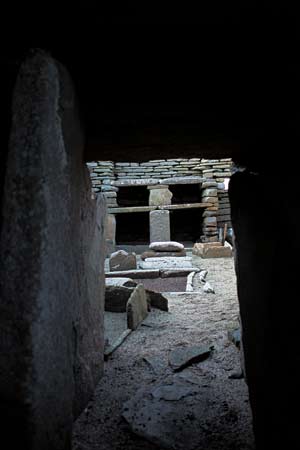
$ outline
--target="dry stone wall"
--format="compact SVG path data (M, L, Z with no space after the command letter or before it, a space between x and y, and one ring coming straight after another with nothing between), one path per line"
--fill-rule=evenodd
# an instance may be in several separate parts
M110 161L100 161L87 163L90 173L94 192L103 192L108 199L108 206L114 206L116 202L118 187L114 185L114 182L120 180L151 180L155 179L160 180L171 178L198 176L216 181L218 183L223 183L224 179L231 176L232 161L230 158L209 160L202 158L178 158L176 159L170 159L152 160L148 162L138 163L121 162L117 163Z
M118 191L121 186L147 186L150 192L148 207L154 206L162 208L166 205L172 205L172 194L167 187L173 184L184 184L198 183L201 190L201 202L208 205L203 210L202 230L199 225L199 237L202 242L215 241L218 237L218 228L224 227L225 223L230 227L230 208L228 196L224 181L230 177L232 172L232 161L229 157L225 159L184 158L162 159L139 163L101 161L87 163L90 173L94 193L103 193L106 198L110 214L119 213L118 206ZM144 211L150 211L150 243L155 234L155 240L165 240L166 236L160 237L159 227L153 226L152 217L161 214L161 211L151 211L146 207ZM111 241L108 246L108 254L111 247ZM133 209L127 212L134 212L134 207ZM167 210L163 214L169 214Z

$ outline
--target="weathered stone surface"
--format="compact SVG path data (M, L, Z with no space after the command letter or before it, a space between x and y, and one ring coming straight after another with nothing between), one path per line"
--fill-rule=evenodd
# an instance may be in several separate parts
M162 269L183 268L188 268L192 267L192 258L190 257L183 257L179 258L175 257L159 257L157 258L151 258L141 262L140 264L140 268L145 269Z
M141 179L143 178L137 178L139 179L134 178L134 179L113 180L111 183L112 185L120 187L125 186L139 186L156 185L160 183L160 181L159 179L149 178Z
M209 282L205 281L205 283L203 287L203 291L206 293L215 293L214 289L213 288Z
M170 190L166 188L161 188L163 189L152 189L150 190L149 201L149 205L152 206L166 205L171 204L171 200L173 196L172 192Z
M136 269L137 265L136 260L136 254L134 253L127 253L127 252L123 250L119 250L113 253L112 253L109 259L109 263L110 271L120 271L124 270L125 271L129 270Z
M210 181L206 180L208 181L204 181L201 186L202 189L213 188L217 188L217 183L214 181Z
M150 190L154 189L154 190L156 189L160 189L165 188L163 189L168 189L169 186L168 185L164 183L164 184L153 185L147 186L147 189Z
M0 390L2 442L9 434L9 447L51 450L65 450L71 448L72 423L86 405L101 375L103 366L103 327L104 279L103 269L105 200L100 194L96 200L91 198L90 179L82 154L84 144L72 83L64 68L40 50L31 54L21 67L14 90L11 131L6 171L6 180L1 213L2 219L0 250L2 257L0 263L1 286L0 317L1 338L0 343Z
M185 276L192 272L198 272L201 270L200 269L196 267L192 267L190 268L186 268L168 269L164 269L160 270L160 276L163 278L174 277L178 277Z
M170 185L179 184L200 184L203 180L203 178L194 176L190 177L186 176L188 177L176 177L168 178L164 179L162 183L160 184L166 184Z
M202 198L202 202L205 203L218 203L218 199L216 195L216 197L209 196L205 196L203 197Z
M107 214L106 216L105 225L105 231L106 251L106 256L107 256L112 253L110 252L114 250L115 246L116 226L116 222L115 215L111 214Z
M186 289L187 292L192 292L194 290L193 287L193 280L196 273L197 272L191 272L188 276L187 278Z
M200 281L205 283L205 282L208 272L207 270L203 269L204 270L200 270L199 277Z
M181 257L186 256L186 251L184 250L176 252L156 252L151 250L143 252L140 256L142 260L145 260L146 258L159 257Z
M157 208L160 210L172 210L187 209L202 208L206 208L213 204L211 203L205 202L202 202L198 203L192 203L180 204L166 205L158 206Z
M134 290L131 295L127 303L126 312L127 310L127 323L129 329L136 329L141 322L147 317L148 313L148 306L146 294L145 290L142 284L139 284Z
M193 254L194 254L203 258L208 258L227 257L231 257L232 255L232 250L231 246L226 245L227 243L225 242L224 246L220 245L221 244L217 242L215 246L214 243L198 243L194 244L193 250Z
M228 332L228 339L235 344L237 348L240 348L241 338L241 330L240 328L236 328L238 329L230 330Z
M129 299L133 291L134 287L116 286L111 286L107 285L105 289L105 311L115 312L117 313L122 312L126 312L126 306Z
M215 216L212 216L208 217L204 217L203 222L205 225L206 226L217 226L217 220Z
M216 187L215 189L209 188L202 190L202 196L205 197L217 197L218 193Z
M180 251L184 250L184 245L178 242L172 241L168 241L166 242L152 242L149 246L150 249L159 252L173 252Z
M156 211L150 211L150 242L165 241L170 241L170 222L169 211L163 210Z
M177 348L170 352L169 357L169 363L174 371L178 371L182 370L192 364L198 363L204 360L209 356L211 352L211 348L204 346L194 346L190 347L185 347Z
M147 356L143 358L151 368L154 372L157 375L161 375L165 372L167 368L167 364L164 362L160 356L152 355L154 356Z
M128 213L143 212L147 212L156 210L158 208L155 206L137 206L135 207L117 207L110 210L109 208L108 212L115 214L120 213Z
M133 287L137 286L137 282L133 281L131 278L123 277L113 277L111 278L106 278L105 283L106 286L118 286Z
M151 291L153 290L146 289L146 294L148 299L148 303L150 303L151 307L153 307L164 311L168 311L168 300L162 293Z
M146 270L140 269L135 269L137 270L120 271L106 272L105 275L107 277L122 277L137 278L137 279L142 278L156 278L160 276L160 272L159 269Z

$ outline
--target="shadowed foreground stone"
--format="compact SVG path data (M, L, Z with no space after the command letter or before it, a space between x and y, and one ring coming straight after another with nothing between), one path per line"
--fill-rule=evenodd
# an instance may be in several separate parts
M122 415L129 425L133 432L155 444L160 448L175 450L213 449L226 448L244 449L253 448L253 439L249 432L250 428L248 422L244 419L245 411L241 409L232 396L228 399L229 405L224 400L223 387L215 386L213 380L206 378L205 385L201 380L201 376L194 375L192 371L186 370L180 373L169 376L137 391L135 395L123 405ZM154 361L148 358L148 363L159 377L164 371L163 361L158 361L157 356ZM228 379L228 385L233 382Z
M148 309L147 298L145 290L142 284L139 284L134 290L131 295L127 303L127 320L128 328L133 330L137 328L140 323L147 317L148 313Z
M211 352L212 348L204 346L195 346L189 347L177 348L169 353L169 362L174 371L178 371L182 370L192 364L198 363L208 358Z
M82 158L83 140L72 84L65 70L43 52L35 52L25 61L20 70L14 92L12 111L12 120L2 213L0 279L0 326L1 330L0 351L0 390L2 441L8 436L11 448L54 450L70 450L72 423L86 405L101 375L103 366L103 331L104 275L103 271L105 202L100 194L96 200L92 199L89 175Z

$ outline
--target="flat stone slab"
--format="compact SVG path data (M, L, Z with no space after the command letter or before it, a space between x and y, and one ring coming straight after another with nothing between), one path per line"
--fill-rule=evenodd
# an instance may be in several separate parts
M106 272L105 276L108 278L115 277L120 277L139 278L156 278L160 276L160 272L159 269L153 269L149 270L143 269L138 269L136 270L120 271Z
M192 364L198 363L208 358L211 352L211 348L207 346L194 346L190 347L185 347L177 348L169 353L169 363L174 371L180 371Z
M180 251L184 250L184 245L178 242L174 241L167 241L163 242L153 242L149 245L149 249L152 250L159 252L173 252Z
M123 405L122 415L129 425L133 432L154 444L159 448L174 450L184 450L230 448L230 443L237 443L236 448L244 449L248 448L249 436L247 429L248 425L245 421L242 411L238 410L234 403L229 405L224 400L224 393L221 386L216 388L208 378L206 383L201 383L199 377L188 369L183 372L174 374L140 389L136 393L132 398ZM236 410L235 418L232 422L232 409Z
M190 257L183 257L179 258L175 257L159 257L157 258L146 258L145 261L140 262L140 268L145 269L163 269L184 268L191 268L192 266L192 258Z
M115 286L134 287L138 284L131 279L126 277L113 277L111 278L106 278L105 283L106 286Z
M137 206L133 207L122 207L108 208L108 212L113 214L126 213L146 212L157 210L158 207L156 206Z
M195 203L177 204L169 205L157 206L158 210L175 210L184 209L203 208L207 208L213 205L213 203L207 202L198 202L200 203Z
M205 179L201 177L193 176L194 177L190 177L186 176L188 177L178 177L166 178L158 182L161 184L175 185L178 184L199 184L206 180Z
M161 278L176 277L186 276L190 274L192 272L199 272L200 270L199 268L195 267L191 267L189 268L182 268L170 269L166 269L160 270L160 274Z
M111 183L112 185L117 186L139 186L156 185L160 184L160 179L148 178L146 179L131 179L117 180L113 180Z
M147 317L148 313L148 306L146 293L144 288L142 284L139 284L134 290L131 295L127 303L126 309L127 315L127 322L128 328L133 330L137 328L142 321Z
M140 256L142 260L144 260L148 258L159 257L182 257L186 256L186 251L184 250L177 252L158 252L150 250L143 252Z
M164 362L160 356L152 355L154 356L147 356L143 358L151 368L156 375L161 375L165 372L167 368L167 364Z

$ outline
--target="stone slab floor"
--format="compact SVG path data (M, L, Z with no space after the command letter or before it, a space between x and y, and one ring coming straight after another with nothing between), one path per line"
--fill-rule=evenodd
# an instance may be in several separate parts
M204 294L201 282L196 277L194 285L198 292L168 294L169 304L169 313L153 309L144 322L135 332L131 333L125 341L105 364L105 372L88 406L74 425L73 440L73 450L153 450L161 448L200 450L254 450L250 410L246 382L242 379L229 378L232 374L240 372L239 350L228 339L227 333L238 325L238 309L233 258L203 259L193 256L195 266L208 269L207 281L215 288L215 294ZM168 362L168 355L173 349L204 344L215 347L207 360L192 365L178 373L174 373ZM130 424L121 416L125 412L125 417L131 416Z

